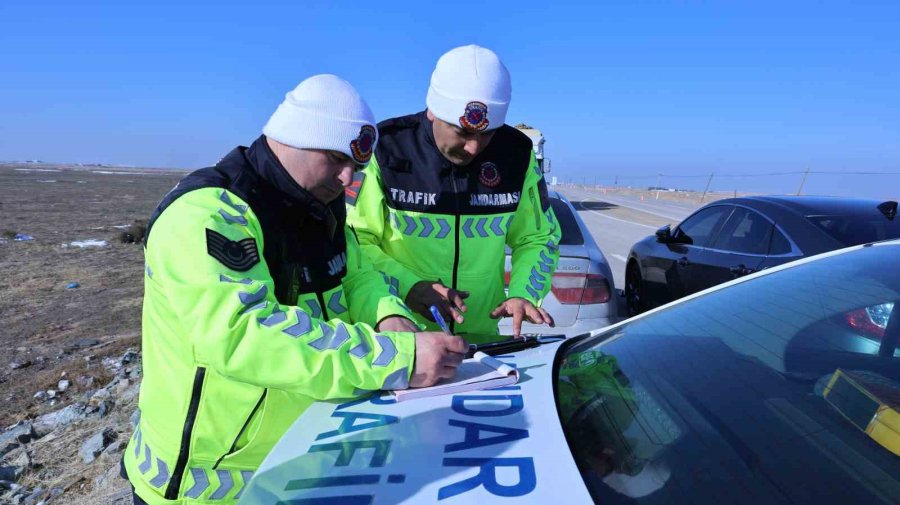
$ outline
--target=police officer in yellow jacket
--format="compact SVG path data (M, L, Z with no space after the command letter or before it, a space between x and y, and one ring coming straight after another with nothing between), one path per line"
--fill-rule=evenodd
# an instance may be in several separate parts
M253 145L232 150L217 165L191 173L166 195L151 218L147 238L143 316L143 380L139 398L140 420L124 454L124 468L134 489L136 503L234 503L269 450L292 423L314 400L355 396L367 391L431 385L442 377L452 376L467 348L461 339L440 333L419 332L408 309L361 252L355 234L345 229L344 187L369 160L378 139L371 110L348 82L327 74L306 79L284 99Z
M497 333L497 317L512 316L514 334L519 335L522 319L539 324L552 324L552 317L539 305L548 291L558 259L559 229L548 199L547 189L541 168L537 165L529 137L504 123L511 93L509 73L497 56L488 49L473 45L453 49L440 58L433 73L426 100L427 111L379 123L380 140L373 160L348 191L348 223L356 230L364 252L369 255L377 269L385 272L397 293L427 322L430 305L436 305L455 322L454 331L482 335L467 337L470 341ZM512 249L512 268L507 295L504 291L505 246Z

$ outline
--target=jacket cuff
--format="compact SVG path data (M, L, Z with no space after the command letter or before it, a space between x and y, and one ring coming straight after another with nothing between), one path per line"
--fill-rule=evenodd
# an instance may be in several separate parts
M381 321L389 317L393 317L397 316L407 318L422 329L415 316L412 312L401 299L395 296L387 296L379 299L375 319L376 323L372 326L376 328Z
M395 361L394 365L386 383L383 389L407 389L412 376L415 364L416 347L415 342L415 333L409 332L384 332L384 334L390 338L396 350ZM395 376L402 370L406 370L401 378ZM391 376L397 377L395 380L389 380Z
M404 268L403 268L396 271L385 274L390 285L395 294L401 301L405 300L411 288L417 283L423 280L413 273Z
M519 298L527 300L536 307L540 307L542 301L546 294L542 292L537 291L529 285L527 287L513 287L511 284L506 299L515 298Z

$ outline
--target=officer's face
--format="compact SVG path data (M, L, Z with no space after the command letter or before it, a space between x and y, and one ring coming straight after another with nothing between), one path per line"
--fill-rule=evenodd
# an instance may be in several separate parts
M488 146L494 134L495 130L483 132L471 132L437 118L429 109L426 114L433 126L433 133L438 149L445 158L452 163L459 166L466 166L481 152Z
M351 184L354 171L363 167L357 164L345 154L335 151L314 149L291 149L287 156L278 156L280 160L288 172L300 186L308 191L321 202L326 204L344 195L344 189Z

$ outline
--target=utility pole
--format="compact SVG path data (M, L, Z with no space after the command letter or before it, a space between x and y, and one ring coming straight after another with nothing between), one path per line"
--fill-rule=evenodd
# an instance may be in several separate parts
M711 173L710 177L709 178L705 189L702 195L699 203L702 204L708 191L711 184L712 178L713 180L714 173Z
M809 173L809 168L807 167L805 171L801 180L801 182L796 194L798 196L802 194L802 190L806 180Z

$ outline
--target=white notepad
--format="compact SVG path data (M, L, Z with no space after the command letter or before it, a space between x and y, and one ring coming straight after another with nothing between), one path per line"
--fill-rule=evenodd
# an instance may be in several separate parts
M450 379L443 379L433 386L389 391L397 402L421 398L460 393L469 391L489 389L518 383L519 375L517 370L482 352L476 352L472 358L464 360L458 368L454 377Z

